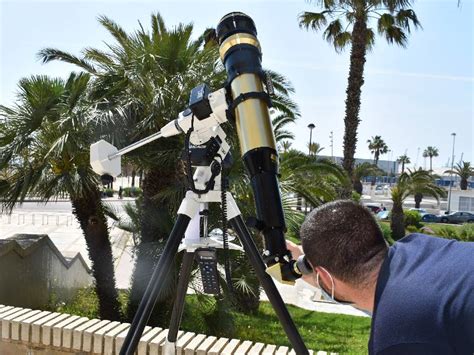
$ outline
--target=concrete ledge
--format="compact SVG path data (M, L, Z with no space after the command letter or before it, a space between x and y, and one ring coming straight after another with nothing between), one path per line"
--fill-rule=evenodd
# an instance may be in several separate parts
M100 354L115 355L119 353L130 326L128 323L111 322L107 320L89 319L85 317L0 305L0 355L32 354L40 355L87 354ZM218 355L244 355L248 354L263 355L283 355L296 354L287 347L268 344L256 343L235 339L220 338L187 332L179 331L176 343L176 354L191 355L213 354ZM167 335L169 329L146 327L139 343L137 350L137 355L157 355L162 354ZM318 352L317 355L329 355L325 352Z

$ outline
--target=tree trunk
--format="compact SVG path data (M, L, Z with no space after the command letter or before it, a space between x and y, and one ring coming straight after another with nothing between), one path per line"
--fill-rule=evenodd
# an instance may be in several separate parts
M130 321L135 313L145 291L152 274L154 267L158 260L165 242L169 235L172 226L169 206L165 206L162 202L156 200L155 196L166 187L175 184L176 176L176 170L171 168L167 169L155 168L145 173L141 186L143 190L143 214L141 217L141 236L139 245L137 247L137 255L135 267L132 279L132 284L127 311L127 317ZM165 292L160 298L155 307L150 323L154 325L168 325L169 314L171 301L170 297L174 296L174 273L169 273L170 278L162 288ZM173 266L171 270L176 270Z
M401 173L403 174L404 173L404 169L405 163L406 162L402 161L402 169Z
M121 320L120 307L115 281L113 257L106 218L104 215L100 199L100 193L98 189L83 197L75 198L71 197L73 212L81 227L85 238L88 252L92 265L92 273L95 280L95 288L99 303L99 311L101 319L116 320Z
M361 88L364 83L363 75L366 58L367 27L365 18L357 18L355 22L352 34L352 44L350 58L350 67L348 79L348 84L346 92L346 102L344 124L345 122L345 130L343 143L344 147L344 151L343 166L349 176L353 176L354 158L357 141L357 131L360 120L359 119Z
M132 171L132 178L131 187L135 187L135 182L136 172L134 168Z
M143 186L142 185L143 177L143 169L141 169L139 173L139 187Z
M430 156L430 171L432 171L432 156Z
M404 217L403 208L401 204L394 201L391 213L391 224L390 224L392 232L392 237L394 240L398 240L404 237L405 235Z
M465 178L461 178L460 186L461 190L467 190L468 182L469 181Z
M423 195L420 193L415 193L414 197L415 203L415 208L420 208L421 203L422 201Z
M353 187L356 192L361 195L362 195L363 190L363 186L361 181L357 179L353 181Z

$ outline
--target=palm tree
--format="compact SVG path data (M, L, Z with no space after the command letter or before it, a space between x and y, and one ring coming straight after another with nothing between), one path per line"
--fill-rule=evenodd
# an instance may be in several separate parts
M89 162L89 146L94 140L96 126L92 122L96 109L88 103L87 94L90 79L89 75L72 73L66 82L60 79L51 79L42 75L20 80L17 104L10 108L0 105L0 114L4 121L1 128L0 141L0 166L9 168L10 172L3 182L0 194L3 200L3 208L10 211L16 204L21 203L30 195L37 196L46 202L67 193L72 204L73 212L83 232L92 266L92 273L95 280L95 288L99 301L99 310L101 318L120 321L120 307L115 283L113 259L107 222L101 202L97 176L92 171Z
M367 162L360 164L356 165L355 169L353 171L353 175L352 179L353 185L354 190L359 194L362 194L363 190L363 186L361 181L362 177L364 177L374 175L374 176L380 173L381 169L380 169L376 166L373 164Z
M434 157L438 157L439 155L439 153L438 148L437 148L433 146L429 146L424 150L423 155L423 157L429 157L430 159L430 171L432 171L432 158Z
M272 122L276 143L279 143L284 140L294 140L294 134L284 128L289 124L295 123L297 116L292 117L282 113L281 113L272 118Z
M474 176L474 167L472 167L470 162L468 162L462 161L462 165L461 163L457 163L453 170L448 170L444 172L446 173L458 175L461 179L460 186L461 190L467 190L468 183L468 179L473 176Z
M388 147L384 141L381 137L381 136L376 135L376 136L369 140L366 141L369 145L368 147L372 154L374 154L374 165L378 165L379 158L381 154L386 154L388 151Z
M429 171L423 170L421 167L417 170L412 172L409 168L408 170L410 175L418 174L419 176L423 172L431 176L431 183L432 185L427 191L425 181L414 179L413 180L412 188L412 192L414 196L415 204L415 208L420 208L421 203L424 195L428 195L434 197L434 194L438 194L438 198L445 196L445 191L443 188L439 187L435 184L435 176L431 175Z
M282 190L299 195L304 198L311 208L319 206L320 204L334 200L338 198L338 190L343 186L350 184L344 172L340 166L327 159L320 159L313 155L309 156L296 150L289 150L288 152L281 154L281 162L280 169Z
M289 140L285 141L282 141L280 147L281 145L281 149L282 148L284 153L288 152L290 149L292 145L291 141L287 141Z
M319 154L324 148L325 147L321 147L319 143L315 142L311 142L313 143L308 143L308 147L310 154L311 155L315 155L315 156Z
M108 138L118 146L123 146L156 132L171 119L175 118L187 106L189 91L203 81L214 89L221 87L225 79L225 71L219 60L217 47L210 29L196 40L192 39L193 26L181 24L171 29L167 28L163 19L159 14L151 14L151 31L146 31L140 23L140 29L130 34L109 18L102 16L99 21L114 39L115 43L107 44L107 51L90 48L84 49L82 58L56 49L44 49L39 53L43 61L59 60L71 63L90 73L95 78L91 96L99 102L99 117L114 128ZM144 171L141 232L127 313L129 318L133 316L147 284L162 247L171 229L173 217L184 194L184 170L180 160L183 137L173 137L165 140L159 140L130 154L129 158ZM294 90L285 78L274 72L266 70L273 82L276 94L272 99L277 116L295 117L299 115L297 105L287 96ZM169 313L168 300L162 307L155 307L154 318L158 325L165 323ZM290 121L282 119L277 124L282 127ZM235 141L235 130L228 136ZM173 295L172 286L167 296ZM171 279L174 275L170 275L170 285L174 284Z
M305 12L300 15L299 22L301 27L318 31L326 27L323 33L323 38L333 45L338 53L350 45L351 49L345 113L344 153L343 166L350 177L354 166L354 157L357 141L357 129L360 121L359 117L361 90L364 80L363 76L367 50L371 49L375 42L375 32L371 25L371 19L376 19L378 33L386 39L388 43L406 47L412 25L416 28L421 26L414 11L408 7L412 4L410 0L356 0L352 1L336 0L318 0L317 4L322 7L323 12Z
M401 173L403 174L404 172L405 164L410 164L411 162L409 157L405 154L401 156L397 159L397 162L402 164L402 168Z
M392 193L391 191L393 205L391 213L391 222L392 236L395 241L402 238L405 234L403 203L408 196L414 194L419 194L431 196L438 200L446 195L446 191L434 183L434 178L428 171L419 169L421 170L411 171L407 173L402 173L400 176L396 186L392 188Z
M100 104L102 116L110 117L113 125L127 127L119 133L117 129L110 130L116 135L108 138L118 146L123 146L156 132L170 120L176 117L186 107L190 90L201 82L206 82L212 87L218 87L224 78L224 73L217 63L217 50L214 46L202 47L203 39L192 40L192 25L181 25L169 30L160 14L151 14L151 31L146 31L141 25L139 30L129 34L119 25L103 15L99 19L100 23L114 39L115 43L109 44L106 52L92 48L86 48L83 52L83 59L56 49L44 49L39 53L43 61L60 60L74 64L93 75L94 81L92 95ZM142 183L143 195L139 245L136 250L137 255L127 312L127 316L130 320L135 313L150 278L154 265L158 259L171 227L170 222L184 193L182 168L179 158L182 145L182 137L173 137L149 145L128 155L128 159L145 171ZM169 304L174 288L170 287L163 303L155 308L154 321L162 325L169 316ZM172 279L175 275L170 274L169 285L173 284Z

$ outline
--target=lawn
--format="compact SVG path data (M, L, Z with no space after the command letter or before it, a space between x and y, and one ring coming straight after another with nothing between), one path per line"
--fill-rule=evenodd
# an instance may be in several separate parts
M367 348L371 319L362 317L316 312L306 310L292 306L288 306L290 312L296 325L308 348L317 351L321 350L343 354L362 354L367 353ZM236 333L234 337L245 340L249 340L272 344L290 346L285 334L269 302L262 302L258 312L252 316L237 312L233 312ZM185 330L188 326L189 320L185 318L182 323ZM186 307L193 307L193 301L192 297L187 303Z

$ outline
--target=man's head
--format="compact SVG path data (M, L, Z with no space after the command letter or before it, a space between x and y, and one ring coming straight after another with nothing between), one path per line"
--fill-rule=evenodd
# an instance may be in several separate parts
M387 252L387 246L380 228L369 210L350 200L341 200L326 204L312 211L307 217L301 228L300 234L305 255L317 272L321 267L328 271L332 276L343 282L356 288L365 286L369 279L379 268ZM325 273L320 272L321 277L326 280Z

